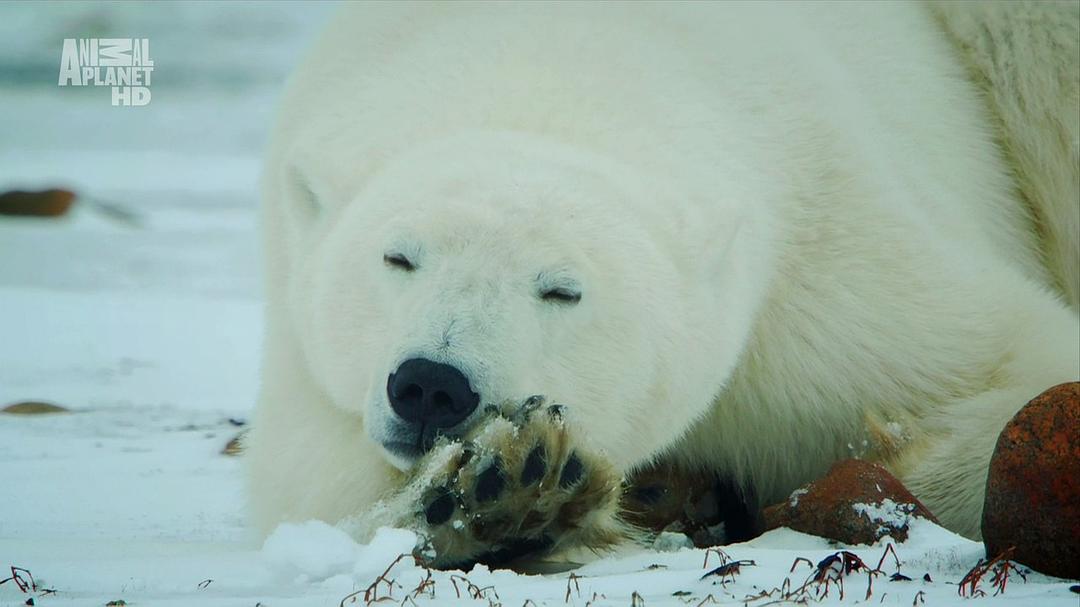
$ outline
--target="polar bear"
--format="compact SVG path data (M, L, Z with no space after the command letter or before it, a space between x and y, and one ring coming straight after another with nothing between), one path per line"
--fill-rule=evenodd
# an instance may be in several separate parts
M987 465L998 431L1023 404L1049 386L1079 378L1076 4L963 8L907 3L722 3L659 4L358 3L338 15L289 83L265 164L264 221L268 292L262 382L249 445L251 506L260 529L288 520L324 519L361 534L378 524L413 526L432 541L436 562L446 564L584 545L607 545L630 533L618 515L621 478L655 461L726 475L753 507L774 503L845 456L885 463L950 529L977 538Z

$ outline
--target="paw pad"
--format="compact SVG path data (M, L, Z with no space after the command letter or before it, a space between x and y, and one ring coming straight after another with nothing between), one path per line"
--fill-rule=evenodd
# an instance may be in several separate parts
M434 496L425 509L425 516L426 520L429 525L439 525L448 521L452 515L456 507L454 496L450 490L445 487L441 487L436 491Z
M572 453L568 459L563 469L559 479L559 487L565 489L569 488L576 484L584 475L584 464L580 458L576 453Z
M477 502L482 503L491 501L497 498L507 486L503 475L501 462L497 457L492 464L477 476L475 491L475 498Z
M520 478L520 482L522 486L527 487L539 482L545 474L546 470L546 461L547 457L545 449L542 445L538 445L528 455L523 466Z

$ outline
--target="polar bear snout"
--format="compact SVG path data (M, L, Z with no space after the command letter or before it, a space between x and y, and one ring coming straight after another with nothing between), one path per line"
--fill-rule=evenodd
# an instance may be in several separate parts
M388 377L387 394L392 410L403 420L411 425L430 430L454 427L464 421L478 407L480 396L471 389L468 378L456 367L422 358L414 358L405 361Z

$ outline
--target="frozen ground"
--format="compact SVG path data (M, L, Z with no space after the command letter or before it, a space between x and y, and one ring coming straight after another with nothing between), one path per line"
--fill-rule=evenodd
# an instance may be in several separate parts
M58 221L0 219L0 406L27 399L55 401L73 412L56 416L0 416L0 580L9 576L11 566L26 568L38 579L38 593L22 593L13 580L0 586L0 607L26 604L100 606L117 599L132 605L265 607L339 605L348 594L365 589L414 540L405 532L387 532L370 546L359 546L330 527L315 523L280 529L266 545L250 536L243 517L241 460L218 453L248 414L255 390L260 316L254 211L258 158L275 93L295 53L328 10L321 5L166 4L164 9L128 4L0 4L0 189L68 185L85 196L69 217ZM799 587L810 569L788 570L798 555L816 562L837 549L813 537L780 530L749 543L725 548L732 558L753 560L731 584L702 579L702 550L611 556L580 568L568 594L568 574L523 576L480 568L464 574L436 573L415 603L443 602L486 587L476 604L630 604L636 592L645 604L696 605L706 599L735 605L790 578ZM159 63L150 107L113 109L99 92L55 88L60 37L146 34ZM911 605L920 596L930 605L961 603L955 584L981 555L981 546L924 524L897 550L910 583L876 578L868 601L866 574L847 577L843 602L834 587L826 603ZM973 605L1077 605L1066 583L1032 574L1027 583L1010 584L1004 596L976 599ZM407 559L391 570L393 601L401 603L427 575ZM854 549L870 565L878 564L881 546Z

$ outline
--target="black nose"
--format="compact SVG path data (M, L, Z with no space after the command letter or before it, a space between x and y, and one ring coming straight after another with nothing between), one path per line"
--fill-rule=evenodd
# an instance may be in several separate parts
M419 358L405 361L389 376L387 390L390 403L395 413L407 422L422 424L430 428L450 428L465 420L476 408L480 400L479 395L471 390L467 377L453 366Z

